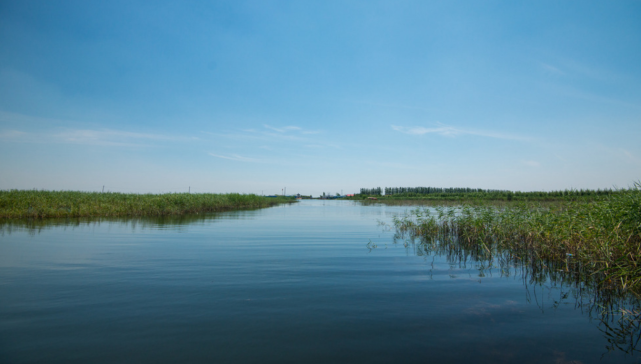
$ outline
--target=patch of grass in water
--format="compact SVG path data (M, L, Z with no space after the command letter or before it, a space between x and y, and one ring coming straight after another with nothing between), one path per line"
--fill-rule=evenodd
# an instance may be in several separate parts
M595 281L601 289L613 289L641 294L641 185L637 182L634 188L598 198L592 201L571 201L545 206L540 204L524 203L504 206L470 205L417 209L409 216L395 219L395 226L398 233L421 239L421 244L434 249L462 249L480 259L487 259L499 255L507 264L516 263L533 266L551 266L572 276L577 280Z
M481 279L497 268L501 276L521 275L526 288L528 301L535 301L543 311L543 301L537 302L537 287L559 292L559 298L555 299L551 309L574 299L574 306L600 321L599 327L608 343L604 349L608 351L620 351L633 356L640 352L641 334L641 186L637 183L633 189L592 201L577 201L548 205L537 204L444 206L433 208L414 209L410 215L395 218L395 243L402 242L406 248L412 247L418 256L445 256L450 265L469 268L472 264L478 271Z

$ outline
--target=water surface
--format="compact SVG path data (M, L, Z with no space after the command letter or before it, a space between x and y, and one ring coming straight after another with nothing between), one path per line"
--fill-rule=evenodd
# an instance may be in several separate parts
M41 225L4 224L0 238L0 362L15 363L113 363L154 363L195 362L222 363L353 363L420 362L461 363L641 363L638 352L616 348L599 314L591 314L578 289L548 281L534 284L517 269L508 272L492 267L481 268L472 262L457 264L443 256L417 255L415 247L404 240L394 244L394 232L377 225L408 209L402 206L362 205L354 201L312 201L260 210L162 219L67 221Z

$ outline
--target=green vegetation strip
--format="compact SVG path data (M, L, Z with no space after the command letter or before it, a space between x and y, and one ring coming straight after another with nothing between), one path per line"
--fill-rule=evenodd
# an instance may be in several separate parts
M447 249L463 249L477 256L509 258L510 263L551 266L574 275L577 280L589 279L597 282L600 287L641 293L641 186L637 183L634 188L591 200L568 201L551 206L527 203L513 204L506 207L471 205L417 209L411 215L394 219L397 233L421 239L421 244L447 246Z
M180 193L158 194L94 193L90 192L62 191L12 190L8 191L0 191L0 218L43 218L92 217L147 216L157 216L191 214L210 212L270 207L280 203L293 202L293 198L278 197L272 198L248 194L196 194Z
M379 200L420 200L443 201L508 201L562 201L585 200L593 200L605 196L619 193L623 190L610 189L586 190L540 191L523 192L519 191L494 190L467 188L434 188L436 187L392 188L388 187L384 189L385 194L382 195L383 190L379 187L369 189L361 188L360 193L350 197L348 199L357 200L374 197Z

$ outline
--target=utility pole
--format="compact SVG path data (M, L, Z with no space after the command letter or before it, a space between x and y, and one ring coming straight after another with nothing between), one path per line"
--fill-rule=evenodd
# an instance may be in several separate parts
M190 193L190 187L189 185L188 193Z
M103 184L102 193L104 193L104 188L105 186Z

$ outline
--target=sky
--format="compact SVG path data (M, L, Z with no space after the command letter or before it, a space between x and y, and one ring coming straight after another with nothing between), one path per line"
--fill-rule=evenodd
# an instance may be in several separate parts
M318 1L56 1L0 1L0 189L99 190L140 193L193 192L280 194L287 187L287 194L357 193L361 187L464 187L534 191L628 187L641 179L641 1L632 1Z

